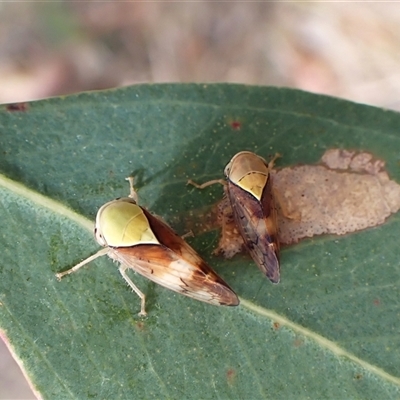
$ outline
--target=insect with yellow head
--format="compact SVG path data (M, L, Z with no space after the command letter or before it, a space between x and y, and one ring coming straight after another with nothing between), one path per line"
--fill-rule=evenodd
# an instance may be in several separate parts
M141 308L140 315L146 315L145 306L145 296L127 275L126 270L131 269L162 286L187 296L210 304L234 306L239 304L239 300L232 290L190 246L165 223L142 207L137 204L137 195L133 187L133 178L129 178L131 192L129 197L120 198L107 203L100 208L97 214L94 232L97 242L104 248L67 271L56 274L59 280L64 276L76 271L83 266L101 256L107 255L112 259L120 263L119 271L125 280L141 299Z
M224 172L227 180L215 180L199 185L190 180L187 182L201 189L216 183L222 183L225 187L225 191L231 206L235 223L242 237L245 246L260 269L273 283L278 283L280 279L279 246L277 226L277 213L272 188L270 172L276 159L279 155L275 156L271 162L267 163L264 159L249 151L243 151L236 154L227 165Z

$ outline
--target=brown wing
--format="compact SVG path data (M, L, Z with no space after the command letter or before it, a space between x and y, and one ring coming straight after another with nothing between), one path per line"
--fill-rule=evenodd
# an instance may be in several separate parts
M280 279L279 250L279 243L277 237L277 220L276 211L271 190L271 181L269 179L264 189L262 197L260 202L249 193L228 180L228 186L227 190L230 200L236 224L243 238L246 247L254 260L262 272L274 283L278 283Z
M239 301L236 295L232 290L191 247L168 226L160 220L143 209L154 233L161 244L143 244L130 247L110 249L109 256L119 262L129 267L151 280L167 288L201 301L217 305L238 305Z

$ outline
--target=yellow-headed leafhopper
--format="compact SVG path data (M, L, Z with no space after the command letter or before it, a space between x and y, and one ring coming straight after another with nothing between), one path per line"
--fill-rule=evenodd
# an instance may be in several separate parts
M58 279L75 271L96 258L105 255L120 263L119 271L128 284L137 294L141 299L141 308L140 315L146 315L145 306L145 296L137 287L126 274L126 269L132 269L149 279L167 288L187 296L210 304L235 306L239 304L238 298L232 290L190 246L165 223L142 207L137 204L137 195L133 188L133 178L128 178L131 186L131 193L129 197L120 198L107 203L100 208L97 214L94 232L97 242L105 248L68 270L56 275Z
M272 189L270 171L277 156L269 163L262 158L249 151L244 151L236 154L227 165L224 171L227 181L219 180L210 181L202 185L197 185L192 180L188 182L199 188L203 188L215 183L223 183L232 208L234 220L244 241L245 246L260 269L273 283L278 283L280 279L279 248L277 225L277 214Z

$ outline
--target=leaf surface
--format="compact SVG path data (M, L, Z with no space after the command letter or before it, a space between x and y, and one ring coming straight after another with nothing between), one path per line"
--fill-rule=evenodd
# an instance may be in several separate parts
M224 166L236 152L247 149L267 158L279 151L283 156L277 166L316 163L326 149L335 147L369 151L386 162L390 176L399 183L400 114L294 90L233 85L143 85L110 91L96 92L30 103L25 109L11 111L4 106L0 113L0 217L2 257L0 263L0 326L35 387L43 398L273 398L398 398L400 394L400 305L398 245L399 215L392 216L384 225L346 236L320 236L282 250L281 283L273 286L245 253L227 261L210 255L218 240L218 232L208 232L188 241L236 291L242 302L238 308L210 306L166 290L132 273L131 277L147 296L148 319L138 318L139 298L128 289L114 264L105 256L58 283L54 275L94 253L98 248L90 230L98 208L108 200L129 194L125 177L134 174L141 204L162 217L182 235L192 215L210 207L223 195L218 185L201 191L185 185L189 177L199 182L222 178Z

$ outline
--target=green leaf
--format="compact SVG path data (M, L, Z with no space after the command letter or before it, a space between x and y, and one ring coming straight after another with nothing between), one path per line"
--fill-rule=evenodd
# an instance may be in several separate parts
M329 236L316 237L282 250L281 284L272 286L246 254L227 260L210 256L219 236L213 231L191 239L192 246L224 277L241 298L240 307L213 307L164 289L134 274L130 275L147 296L148 319L139 318L140 303L119 274L115 264L104 256L58 283L54 274L70 267L98 250L90 230L98 208L107 201L129 194L125 176L135 175L141 204L170 222L181 235L192 212L197 213L219 200L223 190L217 186L201 191L185 185L188 177L200 182L223 177L223 167L236 152L247 149L265 157L278 152L284 155L277 166L316 163L326 149L336 147L369 151L386 162L390 177L400 182L400 116L396 113L294 90L218 84L214 85L146 85L29 103L24 111L3 107L0 113L0 173L4 176L0 181L1 260L0 265L0 325L37 391L45 398L285 398L400 398L400 264L398 256L399 215L392 216L383 226L341 237Z

